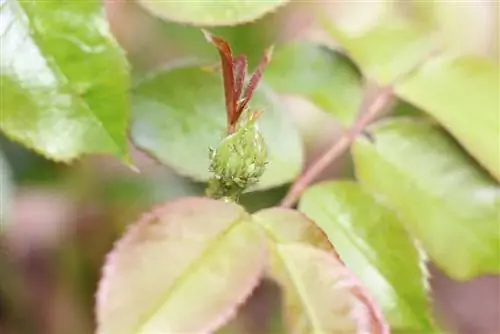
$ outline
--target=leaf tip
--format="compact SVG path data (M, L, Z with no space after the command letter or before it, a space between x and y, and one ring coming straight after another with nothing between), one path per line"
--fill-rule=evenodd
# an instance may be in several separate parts
M202 32L207 42L214 44L213 43L213 36L210 32L205 29L201 29Z
M128 156L124 158L123 162L127 168L133 172L139 174L140 172L140 171L139 167L135 165L131 157L128 154Z
M275 47L274 43L273 45L270 46L265 50L264 55L265 58L267 63L271 61L272 57Z

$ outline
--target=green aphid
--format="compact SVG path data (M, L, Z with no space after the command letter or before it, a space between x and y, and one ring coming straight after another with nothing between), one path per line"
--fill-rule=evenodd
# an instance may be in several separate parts
M228 197L236 201L240 194L246 189L256 184L264 172L267 164L267 150L264 139L258 129L255 119L250 111L246 111L241 117L236 127L236 131L222 140L216 149L210 149L210 171L213 175L209 182L209 186L207 190L207 195L215 198Z
M258 129L256 122L261 113L250 111L248 105L255 90L271 57L272 47L266 51L256 70L248 81L248 85L244 88L247 68L247 60L245 56L233 57L230 46L221 38L204 31L205 37L218 49L221 60L226 108L227 124L227 135L215 149L210 149L210 172L214 175L210 178L206 194L211 197L237 201L242 192L246 189L256 184L264 173L267 162L267 151L265 141Z

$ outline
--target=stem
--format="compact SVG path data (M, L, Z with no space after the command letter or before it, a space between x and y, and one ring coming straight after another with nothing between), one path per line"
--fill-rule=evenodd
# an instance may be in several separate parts
M315 161L296 181L292 186L287 194L281 203L281 207L291 207L294 205L308 185L313 182L322 171L345 152L358 135L366 128L389 103L393 94L393 85L380 88L373 100L366 104L366 110L353 126L343 134L339 140L324 154Z
M380 88L374 98L368 103L363 103L361 107L361 116L351 128L345 132L337 142L324 154L317 159L293 184L285 197L281 202L281 207L292 207L297 201L307 186L313 182L323 170L345 152L356 138L388 105L392 98L395 85L400 82L406 79L420 69L429 59L437 56L442 53L441 46L436 46L424 57L404 73L394 79L392 83Z

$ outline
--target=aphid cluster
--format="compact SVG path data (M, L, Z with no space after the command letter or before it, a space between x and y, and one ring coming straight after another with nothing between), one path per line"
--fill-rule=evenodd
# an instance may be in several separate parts
M241 55L234 59L230 48L227 42L204 31L205 36L218 50L221 60L225 98L227 122L227 136L221 141L216 149L210 149L210 171L213 175L209 181L207 195L216 198L228 198L232 200L237 200L239 196L246 188L257 183L264 172L267 161L267 149L263 138L258 129L256 122L262 111L253 111L249 109L248 105L268 63L271 57L272 48L267 50L256 70L251 77L247 86L243 90L247 71L247 60L245 56Z

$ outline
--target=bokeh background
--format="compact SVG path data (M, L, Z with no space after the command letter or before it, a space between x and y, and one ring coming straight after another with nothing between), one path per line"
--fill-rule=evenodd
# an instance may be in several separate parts
M204 186L178 176L143 153L133 149L133 157L141 172L133 172L112 157L87 157L69 165L55 164L8 140L0 134L1 201L2 211L7 213L7 228L0 238L0 334L79 334L92 333L94 329L94 295L105 255L129 223L156 204L178 196L203 194ZM407 16L425 26L431 27L449 46L498 61L498 2L485 0L400 1L296 1L254 22L234 27L211 29L214 33L224 36L232 45L235 51L249 56L251 66L255 64L266 46L304 38L335 46L335 42L321 28L315 15L318 10L337 23L354 30L364 30L377 23L389 6L396 6L400 15ZM199 29L157 20L132 1L105 1L105 7L111 28L117 40L126 51L136 77L152 69L179 61L212 58L217 61L211 46L205 42ZM430 264L432 296L432 303L439 321L450 333L481 334L500 333L500 279L496 277L482 277L466 283L454 282ZM308 162L312 161L340 136L341 126L305 100L291 96L282 96L282 102L299 128L303 138ZM266 329L279 334L279 290L270 282L265 282L247 303L238 317L221 332L230 333L263 333ZM271 206L279 202L287 189L283 187L268 191L244 195L242 202L250 210ZM321 178L340 178L353 175L350 158L346 155L323 173Z

